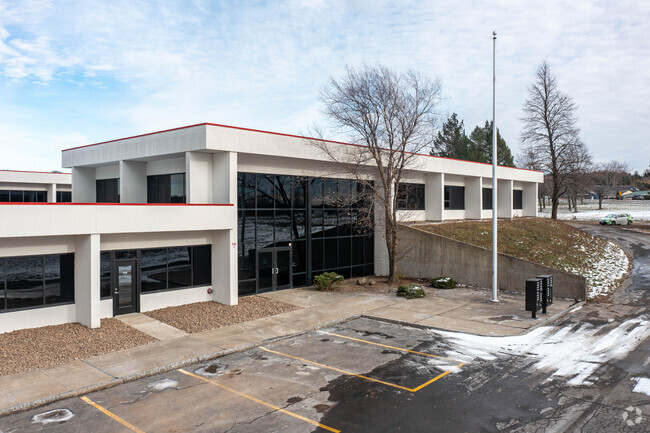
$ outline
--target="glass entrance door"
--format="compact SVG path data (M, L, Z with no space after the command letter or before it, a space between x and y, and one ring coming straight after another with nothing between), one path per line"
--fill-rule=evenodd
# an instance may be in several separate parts
M267 248L258 250L257 258L258 270L258 286L257 293L282 289L290 288L292 284L291 272L292 270L291 247L280 247L276 248Z
M138 311L138 305L137 276L137 268L135 260L116 260L115 263L113 301L114 316L131 313Z

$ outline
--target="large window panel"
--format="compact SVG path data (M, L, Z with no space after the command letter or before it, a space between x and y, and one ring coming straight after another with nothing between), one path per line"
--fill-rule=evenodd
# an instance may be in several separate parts
M168 288L177 288L192 286L191 273L192 270L191 263L190 247L175 247L167 249L168 259Z
M170 203L186 203L185 190L185 176L184 172L179 174L174 174L170 175Z
M310 186L311 190L311 204L312 208L321 208L323 205L323 179L318 178L314 178L310 180L311 184Z
M291 188L292 178L289 176L276 176L275 185L275 207L280 208L287 209L292 207L291 202L292 195Z
M113 179L102 179L96 181L96 203L119 203L120 199L119 190L119 181L118 177Z
M323 210L319 209L317 210L313 210L311 214L311 237L323 237Z
M243 194L243 199L241 202L244 208L254 209L256 206L256 175L247 173L240 173L239 175L241 178L240 190L240 194Z
M324 222L324 237L338 237L338 210L324 210L323 216Z
M163 290L167 289L167 248L159 248L157 249L142 249L140 255L140 269L141 291L146 292Z
M397 209L402 210L425 210L425 184L400 183L398 188L397 203Z
M521 190L513 190L513 209L519 209L519 210L523 209L523 191Z
M6 301L5 280L5 260L4 258L0 258L0 311L4 310L6 307Z
M6 258L7 267L6 273L8 305L8 309L24 308L29 307L43 305L44 301L43 282L43 256L27 256L25 257L12 257Z
M491 210L492 208L492 188L482 188L482 209L485 210Z
M147 199L148 203L186 203L185 188L185 173L178 173L176 174L170 174L147 176Z
M338 203L338 180L330 178L325 178L323 181L323 206L327 208L328 207L336 207Z
M257 244L258 248L272 247L275 241L274 238L274 220L275 218L273 209L269 211L257 211Z
M56 201L60 203L71 202L72 194L70 191L57 191L56 197Z
M359 236L351 238L352 242L351 251L351 265L360 265L364 263L364 238Z
M202 246L197 246L193 247L192 252L193 282L193 286L207 285L211 285L212 278L211 271L211 245L204 245Z
M238 284L238 294L239 296L243 296L253 294L257 293L256 292L256 284L257 286L256 280L250 280L242 281L240 280Z
M348 237L340 237L339 240L338 256L339 262L339 267L347 267L351 265L351 239Z
M312 240L311 244L312 248L312 263L311 263L313 271L319 271L323 269L323 239L318 239L316 240Z
M293 177L293 188L292 192L293 198L293 208L300 209L306 208L307 198L307 179L300 177Z
M449 210L465 210L465 187L461 186L444 186L444 209Z
M287 210L276 210L275 215L275 243L290 242L292 238L291 211Z
M294 211L292 221L292 239L305 239L306 233L306 211Z
M341 209L338 213L338 225L339 229L338 232L339 236L350 236L352 233L351 225L352 223L352 217L351 212L347 209Z
M51 255L45 256L45 304L54 304L74 301L74 254L64 254L62 255Z
M112 296L111 281L111 267L110 252L100 252L100 298L107 298Z
M371 236L368 236L364 237L364 263L366 264L373 263L374 261L374 238Z
M294 273L301 273L306 271L306 241L293 241L292 246L293 272Z
M0 202L5 203L10 202L10 191L6 190L0 190Z
M336 238L332 239L324 239L323 260L323 264L325 269L329 269L338 267L338 243Z
M262 174L257 174L257 189L256 193L257 197L256 204L257 202L257 208L274 208L274 176Z

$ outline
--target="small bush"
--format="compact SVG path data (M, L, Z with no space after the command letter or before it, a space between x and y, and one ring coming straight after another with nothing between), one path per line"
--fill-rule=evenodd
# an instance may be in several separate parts
M431 287L443 289L451 289L456 287L456 283L454 279L449 277L439 277L435 278L431 278L430 283Z
M406 297L408 299L421 298L425 296L426 294L424 290L420 285L414 284L410 284L406 285L402 285L398 286L397 295Z
M326 272L321 274L314 277L314 284L320 291L330 290L335 284L344 280L343 276L334 272Z

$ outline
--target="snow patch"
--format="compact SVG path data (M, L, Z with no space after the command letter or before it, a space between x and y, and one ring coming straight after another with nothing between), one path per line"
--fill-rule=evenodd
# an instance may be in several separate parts
M153 389L156 390L161 391L165 389L170 388L176 387L179 383L175 380L169 379L163 379L149 384L148 387Z
M632 391L634 392L646 394L646 395L650 396L650 380L649 378L641 377L634 377L630 380L633 380L637 382Z
M613 359L620 359L633 350L646 338L650 335L650 323L646 315L623 322L604 335L595 335L604 328L587 323L579 324L576 330L573 325L559 329L551 327L541 327L525 335L506 337L494 337L438 331L431 332L445 337L452 346L444 356L461 361L470 362L475 359L491 361L505 355L529 356L535 359L534 368L551 373L549 379L555 376L567 378L569 385L588 385L598 378L589 379L599 366Z

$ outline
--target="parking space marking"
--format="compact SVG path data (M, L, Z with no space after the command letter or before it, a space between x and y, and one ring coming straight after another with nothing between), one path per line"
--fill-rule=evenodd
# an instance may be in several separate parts
M227 386L201 376L186 371L182 369L178 369L178 371L184 374L201 380L225 390L252 401L303 421L304 421L321 428L334 433L340 433L340 430L338 430L297 414L269 403L263 401L254 397L231 388Z
M79 398L86 403L94 407L106 415L128 428L134 432L139 433L145 433L144 431L136 427L120 417L96 403L91 400L85 396Z
M382 344L367 340L360 339L339 334L322 331L317 331L320 333L338 337L351 340L365 343L378 346L397 350L411 353L430 357L452 361L460 363L455 367L461 367L466 364L457 360L436 355L415 351L408 349L391 346Z
M274 351L260 346L259 348L268 352L291 358L301 361L316 365L321 367L335 371L348 375L356 376L357 377L382 384L400 389L413 392L411 388L406 387L372 378L362 375L354 373L341 369L323 364L317 362L294 356L280 352Z

